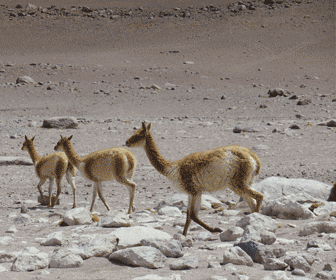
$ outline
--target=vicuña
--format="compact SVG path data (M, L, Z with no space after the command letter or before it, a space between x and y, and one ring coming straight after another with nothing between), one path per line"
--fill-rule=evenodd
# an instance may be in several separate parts
M37 176L41 179L37 186L43 200L43 193L41 187L48 178L49 180L49 200L48 207L54 207L58 199L61 192L61 181L65 173L68 183L73 187L73 195L74 199L73 204L73 208L77 207L76 206L76 187L74 181L76 171L74 167L63 152L52 153L41 157L38 154L33 143L35 136L31 139L29 139L25 135L25 140L23 144L21 149L28 152L33 162ZM52 204L52 189L53 183L56 178L57 189L57 193L55 199Z
M102 181L108 181L115 180L120 183L125 185L128 187L130 199L128 213L130 214L133 208L134 196L136 185L132 180L133 173L136 165L136 157L128 149L122 148L109 148L93 152L85 157L79 157L74 150L70 141L72 137L67 138L62 136L54 148L57 151L64 151L70 161L80 172L87 179L94 182L92 201L90 209L91 213L93 210L97 192L100 198L109 211L110 209L104 198L102 190Z
M187 193L189 197L186 222L184 228L183 235L187 235L188 228L192 220L204 228L211 232L221 232L222 230L218 228L212 228L200 220L198 216L201 204L202 193L206 191L217 191L228 187L237 194L243 197L250 207L252 212L259 212L262 204L263 196L262 194L250 188L255 176L259 174L260 166L260 162L256 154L247 148L235 145L217 148L210 150L191 154L179 160L172 162L163 158L158 149L150 132L151 124L146 125L143 121L142 128L136 131L126 142L127 147L143 147L149 160L156 170L169 179L183 192Z

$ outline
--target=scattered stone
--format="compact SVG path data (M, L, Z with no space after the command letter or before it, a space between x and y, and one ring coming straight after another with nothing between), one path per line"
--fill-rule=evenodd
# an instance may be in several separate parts
M80 208L74 208L66 212L64 216L63 220L66 224L70 226L75 225L88 225L92 223L92 213L87 209L83 207L78 207Z
M336 127L336 121L335 120L331 120L325 123L321 123L317 125L319 126L325 126L332 127Z
M218 262L209 262L207 268L221 268L221 264Z
M265 216L259 213L251 213L236 223L236 226L240 227L244 229L245 229L247 225L251 225L252 226L257 230L262 229L274 232L276 231L277 225L276 221L271 218L267 216Z
M264 263L264 269L267 270L284 270L289 266L286 263L276 259L270 258Z
M282 271L276 271L271 274L266 276L267 277L262 278L262 280L290 280L291 278L286 275L286 272ZM301 280L305 280L307 279L303 279Z
M16 233L17 231L16 227L15 226L11 226L7 231L6 229L6 233ZM0 259L0 264L1 262L1 257Z
M136 247L119 250L113 253L109 256L109 260L114 262L121 263L125 265L140 267L144 267L154 269L163 267L166 260L166 258L158 249L148 246L142 246L140 247Z
M301 256L297 256L293 258L292 258L290 262L289 261L289 265L291 269L292 270L297 269L301 269L305 272L309 272L311 271L311 267L307 261L306 260L306 259Z
M307 105L311 103L311 100L309 99L302 99L304 100L299 100L297 103L297 105Z
M98 225L98 226L107 227L117 227L115 228L124 227L130 227L131 225L129 217L129 215L125 214L121 211L109 211L106 216L103 217L99 220Z
M166 277L159 276L154 274L150 274L143 276L134 278L131 280L182 280L182 276L179 274L172 274Z
M158 214L161 215L165 215L171 217L177 217L182 216L182 213L180 209L176 207L168 206L166 206L159 209Z
M336 272L334 271L320 271L322 272L318 272L316 275L317 278L330 280L332 279L336 279Z
M292 129L300 129L300 127L298 125L294 124L292 124L292 126L291 124L289 128Z
M242 249L241 248L236 246L237 247L230 248L224 251L223 258L223 264L232 263L232 264L241 265L253 266L253 261L251 257Z
M21 207L21 211L19 212L23 213L27 213L29 210L26 205L22 205Z
M238 246L239 247L249 255L254 262L257 262L262 264L266 262L268 258L274 258L274 255L272 250L267 248L266 246L258 242L252 241L248 241L246 242L242 242L234 244L234 246Z
M41 243L41 245L46 246L61 246L63 243L63 232L61 231L57 232L54 232L49 234Z
M175 261L169 265L170 269L175 270L183 270L194 269L198 267L198 260L196 257L192 256L187 256L189 257L183 257Z
M49 196L43 195L42 198L40 194L38 197L38 202L42 205L49 205ZM56 196L52 195L51 199L51 203L55 205L60 205L60 199L59 197L55 203Z
M193 65L195 63L191 61L186 61L182 63L184 64Z
M270 245L274 243L276 240L276 235L272 232L265 230L257 231L253 226L249 225L247 225L242 235L240 242L254 241L259 242L266 245Z
M79 255L75 254L69 250L67 249L58 249L60 250L55 250L52 256L49 264L49 268L70 268L81 267L83 264L83 260Z
M332 264L327 263L329 264L325 264L323 270L324 271L333 271L333 269L331 265Z
M9 165L33 165L32 160L29 158L22 157L8 156L0 156L0 166Z
M158 230L155 229L142 226L132 226L134 227L126 228L119 228L111 232L110 234L118 238L119 238L118 248L122 249L130 247L139 246L141 245L141 240L144 239L154 239L158 240L167 241L171 239L172 238L168 233Z
M302 276L306 276L306 272L305 274L304 270L300 269L295 269L292 271L292 275Z
M182 246L180 241L173 239L167 241L163 240L149 239L144 239L140 241L140 242L142 246L150 246L156 248L162 252L166 257L174 258L178 258L183 256L184 254L182 250Z
M12 252L0 251L0 263L13 263L17 257L20 253L21 252ZM0 243L1 245L1 241Z
M233 241L238 240L236 239L243 236L244 230L240 227L234 227L230 228L224 232L223 231L220 235L220 239L222 242L227 241Z
M52 118L43 120L43 124L42 127L44 128L48 128L67 129L77 129L78 127L78 123L76 118L74 117L56 117Z
M48 267L49 261L48 254L43 252L40 252L37 248L33 247L28 247L24 249L23 249L14 262L11 268L12 271L20 272L21 271L33 271L38 269L42 269Z
M21 76L17 78L16 83L17 84L36 84L36 83L31 77L27 76Z
M274 89L270 89L267 94L268 94L270 99L271 98L278 96L282 96L287 97L287 94L291 94L289 92L284 90L280 88L276 88Z
M324 232L327 233L335 233L336 231L336 222L328 221L320 221L316 222L312 222L308 224L305 225L303 229L300 230L299 235L300 236L305 236L310 235L317 232L318 233Z

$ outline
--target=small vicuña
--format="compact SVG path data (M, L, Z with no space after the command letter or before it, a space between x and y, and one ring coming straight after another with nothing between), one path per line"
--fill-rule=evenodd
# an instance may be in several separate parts
M41 195L41 198L43 198L43 193L41 187L48 178L49 180L49 201L48 206L53 207L57 201L59 196L61 192L61 181L65 173L68 183L73 187L73 198L74 196L73 206L75 209L76 205L76 187L74 182L75 174L75 169L73 165L69 162L67 156L62 152L53 153L40 157L37 152L35 148L33 143L35 136L31 139L29 139L25 135L25 140L23 144L21 149L28 152L34 164L36 173L40 180L37 187ZM53 183L56 178L57 189L57 193L55 199L52 204L52 189Z
M100 198L108 210L110 209L104 198L102 190L102 181L108 181L115 180L120 183L125 185L128 187L130 199L128 213L130 214L133 208L134 196L136 185L132 180L133 173L136 165L136 157L127 149L119 147L120 148L109 148L93 152L85 157L79 157L74 150L70 141L73 137L66 138L61 135L61 137L54 149L57 151L64 151L70 161L81 173L87 179L94 182L92 201L90 209L91 213L93 211L96 195L97 197L97 191Z
M256 154L247 148L237 145L222 147L206 151L191 154L180 160L172 162L163 158L158 150L150 131L151 123L147 126L143 121L142 128L136 131L126 142L127 147L140 147L144 148L148 158L155 169L169 179L182 191L188 194L189 198L187 212L187 217L183 233L183 235L187 235L188 228L192 220L211 232L221 232L222 230L218 228L212 228L199 219L198 214L201 204L202 193L206 191L217 191L228 187L236 193L244 198L249 205L252 212L259 212L262 204L263 196L262 194L250 188L255 176L259 174L260 166L260 162Z

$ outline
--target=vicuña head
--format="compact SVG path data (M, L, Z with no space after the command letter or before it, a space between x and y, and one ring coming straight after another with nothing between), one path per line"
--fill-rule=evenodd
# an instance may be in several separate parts
M41 187L48 178L49 180L49 201L48 206L53 207L57 201L59 196L61 192L61 181L65 173L66 174L66 178L69 184L72 186L74 199L73 206L75 209L76 205L76 187L74 182L75 174L75 169L73 165L68 161L68 159L64 153L60 152L49 154L42 157L39 156L36 150L33 142L35 138L35 135L32 139L28 139L25 135L25 140L23 144L21 149L28 152L33 162L37 176L41 179L37 187L41 195L41 198L43 198L43 193ZM56 180L57 188L57 193L55 199L52 204L52 188L54 180Z
M143 147L152 165L162 174L168 178L182 191L188 194L189 198L186 223L184 228L183 235L187 235L188 228L192 220L211 232L221 232L222 230L218 228L212 228L199 219L198 214L201 204L201 197L203 192L208 191L217 191L228 187L236 193L244 198L249 205L252 212L259 212L262 204L263 196L262 194L250 188L255 176L259 174L260 166L260 162L256 154L247 148L235 145L217 148L210 150L191 154L180 160L172 162L163 158L158 149L150 132L151 124L146 125L143 121L142 127L133 134L126 142L127 147Z
M95 199L98 193L99 196L108 210L110 209L104 198L102 191L102 181L108 181L115 180L120 183L125 185L128 187L130 199L129 204L128 213L130 214L133 208L134 196L136 185L132 180L132 178L136 163L136 158L128 149L122 148L111 148L95 151L85 157L78 156L74 150L70 141L73 137L71 136L67 138L62 136L54 148L57 151L64 151L70 161L81 173L87 179L94 182L94 186L91 206L90 211L92 212L94 207Z

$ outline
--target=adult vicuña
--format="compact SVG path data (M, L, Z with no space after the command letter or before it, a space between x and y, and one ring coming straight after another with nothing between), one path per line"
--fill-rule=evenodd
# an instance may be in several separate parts
M91 206L90 211L93 211L94 203L98 192L100 198L108 210L110 209L104 198L102 191L102 181L108 181L115 180L120 183L125 185L128 187L130 199L128 213L130 214L132 210L136 185L131 179L132 178L136 163L136 157L128 149L122 148L109 148L96 151L83 158L76 154L70 141L72 137L66 138L61 135L61 137L54 149L57 151L64 151L72 164L78 169L85 178L94 182L94 186Z
M143 147L151 163L155 168L159 172L174 182L177 187L182 191L188 194L189 198L188 200L187 217L183 233L183 235L187 235L188 228L192 220L211 232L221 232L222 230L218 228L212 228L199 219L198 214L201 204L201 196L204 191L217 191L228 187L236 193L244 198L253 212L259 212L263 198L262 194L250 188L255 175L259 174L260 166L260 162L256 154L247 148L240 146L228 146L191 154L180 160L171 162L163 158L158 150L150 131L151 124L146 125L143 121L142 128L136 131L126 142L127 147Z
M54 206L57 201L59 196L61 192L61 181L65 173L68 183L73 187L73 198L74 196L73 208L77 207L76 206L76 187L74 181L76 171L74 167L63 152L52 153L41 157L38 154L33 143L35 136L31 139L29 139L25 135L25 140L23 144L21 149L28 152L33 162L37 176L41 179L37 187L41 195L42 200L43 198L43 193L41 187L48 178L49 180L49 201L48 206ZM55 199L52 204L52 189L53 183L56 178L57 189L57 193Z

